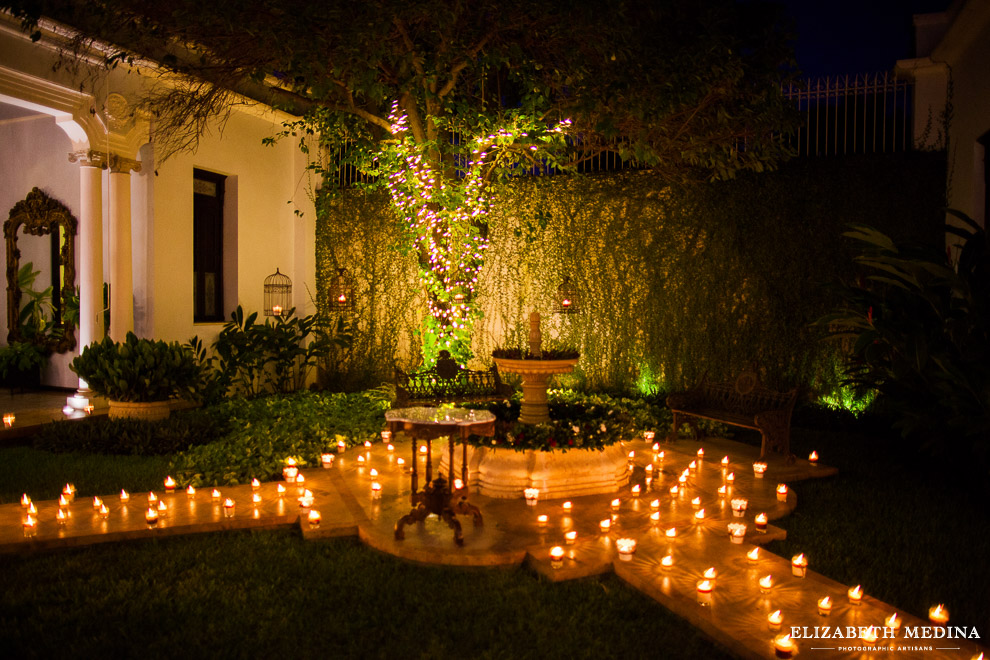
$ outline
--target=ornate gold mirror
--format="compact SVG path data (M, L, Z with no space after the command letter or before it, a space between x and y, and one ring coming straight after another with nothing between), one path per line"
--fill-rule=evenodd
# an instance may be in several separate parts
M60 354L76 347L75 321L78 317L78 299L76 295L75 246L78 222L66 206L36 187L24 199L15 204L4 224L7 256L7 303L8 343L29 342ZM38 277L51 282L50 292L43 282L34 284ZM22 247L28 256L22 266Z

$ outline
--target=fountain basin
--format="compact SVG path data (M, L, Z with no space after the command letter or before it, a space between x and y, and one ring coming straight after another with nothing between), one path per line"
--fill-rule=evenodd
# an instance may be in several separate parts
M540 498L554 499L615 492L629 483L628 455L620 442L601 449L572 449L546 452L535 450L516 451L509 448L467 447L468 485L471 491L491 498L523 498L525 488L540 488ZM461 471L461 450L455 452L455 475ZM441 471L448 473L448 454L444 451L441 460Z

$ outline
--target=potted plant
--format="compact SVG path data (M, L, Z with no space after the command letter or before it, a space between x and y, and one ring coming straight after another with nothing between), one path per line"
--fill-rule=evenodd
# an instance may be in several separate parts
M0 378L6 387L23 389L36 387L40 386L40 370L47 358L46 350L32 342L15 342L0 348Z
M86 347L81 354L72 361L71 368L95 393L109 399L109 418L135 418L149 420L165 419L170 414L169 400L174 397L194 398L200 377L199 367L192 353L177 342L170 343L139 338L129 331L124 342L115 342L108 338Z

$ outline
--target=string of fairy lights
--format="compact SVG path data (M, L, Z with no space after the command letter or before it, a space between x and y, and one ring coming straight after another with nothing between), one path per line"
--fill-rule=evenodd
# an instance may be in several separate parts
M425 257L426 266L419 269L420 282L428 292L428 314L434 321L437 346L451 351L455 358L469 356L470 332L478 314L472 302L489 241L481 232L492 205L492 190L485 178L486 168L494 165L499 152L531 138L530 131L522 128L502 128L472 140L470 155L459 169L464 176L452 179L443 176L425 155L428 146L417 142L411 134L407 116L394 101L389 117L393 139L385 148L396 167L387 177L385 184L395 209L413 238L416 250ZM565 120L546 131L550 136L561 137L571 122ZM536 143L526 147L534 153L540 149ZM436 356L423 355L429 365ZM542 142L552 142L548 136Z

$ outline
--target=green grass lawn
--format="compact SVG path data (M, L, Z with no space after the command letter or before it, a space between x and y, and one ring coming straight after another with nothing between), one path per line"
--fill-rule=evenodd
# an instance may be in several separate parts
M838 477L803 482L793 485L799 501L793 514L774 523L787 530L788 539L771 544L768 549L787 558L802 551L808 556L811 568L835 580L851 585L862 584L867 593L926 620L929 606L944 602L955 625L976 626L982 636L990 634L990 515L986 477L977 474L966 461L944 456L938 459L905 450L903 441L894 436L859 431L840 432L794 428L791 448L801 457L817 449L823 462L840 468Z
M5 657L176 658L284 657L289 658L657 658L731 658L686 623L613 576L555 584L542 579L521 568L466 570L415 565L367 549L356 541L308 542L293 533L258 532L217 534L101 546L0 561L0 644Z
M11 657L50 656L67 647L75 657L133 656L254 657L273 653L335 657L651 657L708 658L727 657L689 625L613 577L560 584L546 583L523 569L462 570L414 565L381 555L354 542L310 543L290 533L223 534L115 545L0 560L0 648L13 650ZM890 430L858 424L842 430L794 427L791 448L801 457L816 448L824 462L840 468L838 477L796 483L797 511L776 523L788 531L788 540L772 543L769 549L785 557L804 551L813 569L848 585L862 584L867 593L923 618L932 604L945 603L955 625L976 626L982 636L990 631L990 520L985 477L979 482L967 462L932 458L903 450L903 444ZM39 499L55 497L66 480L75 482L82 496L158 488L170 457L104 456L83 453L55 454L24 447L0 449L0 502L16 501L24 491ZM759 441L742 433L741 441Z

